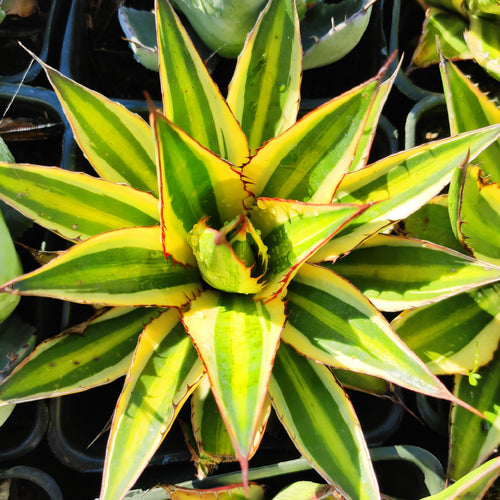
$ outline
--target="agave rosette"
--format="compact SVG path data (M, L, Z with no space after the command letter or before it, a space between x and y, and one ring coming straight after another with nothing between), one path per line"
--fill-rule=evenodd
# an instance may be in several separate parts
M39 223L76 244L44 266L2 285L2 292L53 297L65 300L108 306L79 328L43 342L0 386L0 401L5 404L81 391L126 375L123 390L118 400L108 442L101 499L121 499L141 473L167 433L183 404L193 392L193 432L201 456L217 460L230 453L238 458L246 482L248 462L260 442L271 404L296 446L322 476L352 499L381 498L367 448L353 408L329 367L375 376L416 391L460 403L403 343L365 295L334 271L336 259L394 222L414 212L445 187L457 165L481 153L500 133L498 125L398 153L367 167L366 160L381 108L393 82L381 75L332 100L297 121L302 54L294 1L270 1L254 27L238 60L226 101L221 95L167 0L158 0L156 8L163 110L151 108L150 125L127 109L45 67L73 129L76 140L100 178L55 168L0 163L0 197ZM407 248L407 258L439 255L426 277L426 286L399 273L399 282L420 290L420 299L430 302L500 279L500 269L443 248L421 246ZM223 422L230 445L215 442L215 451L207 446ZM216 402L220 417L205 410ZM454 276L449 272L450 264L461 270ZM446 286L434 286L446 274Z

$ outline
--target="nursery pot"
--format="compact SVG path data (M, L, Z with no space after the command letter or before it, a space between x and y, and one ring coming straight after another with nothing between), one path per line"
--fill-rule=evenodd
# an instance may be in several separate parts
M27 48L35 53L42 61L47 62L52 45L57 41L58 34L65 8L66 0L38 0L39 9L28 17L8 16L0 25L0 51L2 55L2 65L0 77L0 83L31 83L38 77L41 71L41 67L38 63L34 63L31 56L20 44L21 43Z

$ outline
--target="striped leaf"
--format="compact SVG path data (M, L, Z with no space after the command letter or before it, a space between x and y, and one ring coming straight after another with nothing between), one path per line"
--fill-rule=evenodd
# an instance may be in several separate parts
M459 398L469 403L483 413L487 419L483 419L460 408L454 407L451 413L450 448L448 460L448 476L456 480L468 473L481 464L491 455L495 452L500 444L500 358L498 350L495 357L491 363L479 369L468 376L460 375L455 376L454 394Z
M353 205L307 204L286 200L259 198L250 215L251 221L261 232L262 240L267 247L269 260L268 271L266 275L267 283L263 290L255 296L261 298L271 297L279 294L283 291L296 272L299 266L304 262L347 223L365 210L366 206Z
M151 305L166 306L179 306L185 304L201 288L198 270L175 262L171 258L165 259L160 238L160 228L156 226L149 228L127 228L97 235L73 247L41 268L18 278L4 285L0 291L24 295L33 295L51 297L77 302L123 306Z
M378 309L386 311L399 311L435 302L479 286L500 280L500 267L493 266L469 257L453 250L425 241L388 235L376 235L346 256L331 264L324 264L346 278L364 293Z
M203 374L203 366L179 318L179 313L173 309L169 309L147 325L141 335L128 372L123 390L119 398L114 415L107 447L100 500L115 500L121 498L138 478L170 429L177 414Z
M498 284L493 284L426 306L401 313L392 323L394 330L417 356L423 360L432 372L439 375L459 373L463 374L487 363L492 359L500 340L500 288Z
M327 481L337 487L349 498L360 500L380 498L377 482L363 434L353 408L348 398L327 367L298 355L293 349L285 344L281 344L276 357L269 387L269 393L276 413L293 441L302 454Z
M374 234L395 221L403 219L415 211L439 193L449 182L455 167L473 159L499 136L500 124L422 145L387 157L363 169L347 174L338 189L333 201L340 203L371 203L370 207L350 223L328 244L323 247L314 257L314 262L333 260L338 256L352 249L369 236Z
M374 138L377 131L377 127L379 119L382 113L382 110L391 90L397 75L397 70L392 75L380 84L374 99L370 107L369 113L363 128L361 137L350 165L349 171L354 171L365 167L367 163ZM380 76L384 75L385 67L380 71Z
M426 10L426 18L423 27L421 38L412 58L412 63L417 66L427 66L434 63L438 63L440 58L436 45L436 37L438 37L441 54L452 59L471 59L472 55L464 39L464 33L467 29L467 23L462 15L451 13L447 10L432 7Z
M332 371L342 387L380 396L388 394L391 390L387 381L380 378L348 370L335 368Z
M287 298L287 323L282 335L283 341L290 344L300 353L314 360L334 367L346 369L379 377L409 389L445 399L454 399L447 389L405 345L395 334L385 319L361 292L344 279L331 271L320 267L305 264L300 270L295 278L289 286Z
M186 241L188 232L203 218L208 217L210 226L220 228L224 222L232 220L244 210L243 200L249 196L238 173L228 163L206 149L158 113L153 113L153 120L157 141L162 225L164 233L163 237L168 245L178 247L179 251L171 255L182 262L195 263L192 251Z
M0 243L1 247L0 256L0 279L4 282L13 279L23 273L21 262L17 253L8 228L0 210ZM6 294L0 294L0 323L10 316L19 302L19 297Z
M302 56L300 44L299 24L293 0L271 0L261 14L254 28L250 34L241 53L229 87L227 101L248 139L250 151L257 149L266 141L278 135L295 123L299 106Z
M241 466L244 482L247 483L248 461L261 420L261 415L265 402L269 377L285 319L284 303L279 299L264 304L244 295L216 293L212 290L203 293L191 303L191 309L182 316L186 327L206 368L214 396L230 435Z
M12 206L37 223L63 237L75 241L85 240L91 236L104 232L125 227L150 226L159 224L158 201L154 196L134 189L127 185L114 183L83 174L66 171L59 168L0 163L0 199Z
M399 232L408 237L430 241L454 250L464 253L464 248L455 236L452 229L448 209L448 194L443 194L435 197L416 212L412 214L401 222Z
M485 495L500 473L500 456L490 460L438 493L424 498L421 500L479 500Z
M206 375L198 385L191 399L191 416L192 430L196 445L196 455L194 458L196 462L198 470L198 474L205 476L213 471L221 462L228 462L237 461L236 453L226 426L222 418L211 390L209 381Z
M315 203L329 203L338 185L350 167L359 142L363 136L367 120L378 91L378 81L373 79L314 110L282 134L264 145L243 169L244 175L253 181L251 188L258 196L287 199Z
M451 130L452 134L456 134L500 123L500 111L490 99L450 61L442 60L440 66L441 74ZM477 157L476 162L484 172L491 176L491 181L500 182L500 166L498 160L500 153L500 139L491 144L488 148Z
M125 374L129 367L138 338L145 325L158 315L158 310L154 308L115 308L42 343L0 384L0 403L20 402L64 395L77 392L108 383Z
M159 0L157 4L157 34L159 50L159 69L163 100L164 112L168 119L178 126L203 146L223 158L236 165L240 165L246 162L249 156L247 140L239 125L210 76L204 64L171 6L166 0Z
M477 258L496 265L500 265L500 239L499 235L500 221L500 187L498 183L490 183L479 167L470 165L460 170L461 184L458 191L450 191L450 196L457 194L454 205L450 207L451 216L459 239L463 246L473 255Z
M464 34L465 40L474 60L481 65L483 69L496 79L500 81L500 42L498 34L498 15L493 19L471 15L468 18L470 23L469 28Z
M225 424L219 411L209 383L208 377L204 377L194 392L191 401L191 411L192 429L196 443L197 455L195 459L198 463L198 470L204 475L209 474L220 462L233 462L237 460L235 450ZM271 409L270 400L266 399L258 429L250 454L251 457L257 450L260 444Z
M47 65L43 65L49 79L60 101L71 126L77 143L99 176L113 182L128 184L140 190L157 192L157 187L154 144L151 130L147 123L138 115L130 111L122 105L109 99L73 81Z

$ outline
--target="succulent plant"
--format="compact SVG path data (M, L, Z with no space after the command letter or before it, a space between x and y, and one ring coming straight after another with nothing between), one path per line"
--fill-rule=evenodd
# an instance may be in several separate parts
M42 344L0 384L0 404L9 404L81 391L126 376L110 430L100 499L121 499L135 482L170 429L183 404L192 394L193 430L199 460L222 461L228 453L239 459L246 493L249 460L258 447L272 406L299 451L326 480L352 499L381 498L366 443L353 408L332 370L343 369L371 376L478 411L455 397L399 338L368 297L335 271L342 258L366 240L373 243L359 260L359 270L373 268L373 255L395 251L380 234L424 205L448 184L456 168L479 154L500 136L500 126L493 126L416 147L366 165L377 122L394 77L380 75L333 99L296 122L300 95L301 49L298 17L293 0L271 0L261 14L240 55L226 100L220 93L168 1L158 0L155 8L163 110L150 103L150 124L120 105L44 66L72 127L79 146L100 178L50 167L0 163L0 199L74 244L42 267L1 285L1 293L42 296L96 305L95 317ZM500 280L500 268L444 248L413 240L394 244L404 248L405 260L393 263L394 292L388 299L402 309L436 301ZM215 441L222 426L229 438Z
M335 62L346 55L358 44L368 25L374 0L344 0L332 3L321 0L313 3L307 3L303 0L297 0L297 8L301 22L300 26L303 51L303 70L326 65ZM247 34L250 32L267 2L263 0L255 0L243 2L236 0L207 0L200 2L189 0L177 0L172 4L186 16L195 32L211 53L230 58L236 58L243 48ZM158 60L154 13L129 7L122 5L119 10L120 23L136 59L149 69L158 71Z
M500 81L500 5L497 0L424 0L422 3L426 9L426 16L420 41L414 53L412 63L416 66L424 66L439 62L439 55L436 43L437 37L442 54L452 60L473 59L494 78Z

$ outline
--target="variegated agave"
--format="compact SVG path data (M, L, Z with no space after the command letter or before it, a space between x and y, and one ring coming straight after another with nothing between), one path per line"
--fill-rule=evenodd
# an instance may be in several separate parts
M496 79L500 81L500 3L496 0L419 0L426 10L426 16L419 43L413 56L413 63L417 66L425 66L439 62L439 52L453 60L464 60L473 59L486 71ZM439 40L439 50L435 39Z
M39 223L76 244L39 269L3 284L2 292L53 297L65 300L108 306L78 329L42 343L0 386L0 400L5 404L81 391L126 375L108 440L101 499L121 499L140 474L167 433L182 405L193 393L193 428L202 460L221 454L207 445L223 423L246 481L249 460L256 449L272 406L300 452L326 480L352 499L380 499L369 453L353 409L330 367L360 372L425 394L460 403L403 343L368 298L335 271L336 260L372 236L372 245L358 265L370 267L370 253L391 251L380 232L418 209L446 186L456 166L477 155L500 135L498 125L404 151L366 167L366 161L380 111L393 81L381 75L332 100L296 122L299 99L301 49L294 1L271 0L253 29L238 60L226 101L222 98L167 0L158 0L156 9L163 111L151 107L150 126L138 115L46 67L46 72L61 101L82 151L100 177L32 165L0 164L0 197ZM500 269L439 246L405 239L406 262L394 262L394 297L401 308L434 301L500 279ZM221 416L208 418L203 408L210 403L209 385Z

